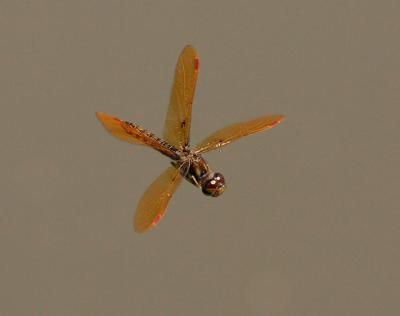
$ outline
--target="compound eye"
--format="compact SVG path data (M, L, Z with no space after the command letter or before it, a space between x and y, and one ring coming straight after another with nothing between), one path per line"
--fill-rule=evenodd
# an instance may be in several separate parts
M215 173L212 178L204 182L203 187L202 185L202 190L205 195L216 197L220 195L224 192L225 188L225 180L222 174L218 173Z

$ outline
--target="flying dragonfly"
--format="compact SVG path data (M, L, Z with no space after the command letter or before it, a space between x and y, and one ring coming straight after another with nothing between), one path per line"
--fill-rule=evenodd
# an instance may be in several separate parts
M170 101L163 132L163 139L138 125L101 112L96 112L97 117L109 133L119 139L131 143L149 146L171 159L171 166L164 171L146 190L138 204L133 224L136 232L144 232L155 226L164 215L168 204L170 200L183 178L202 190L205 195L215 197L220 196L226 188L225 178L221 173L213 171L201 154L223 147L240 138L249 135L274 127L284 119L284 115L270 115L231 125L216 131L207 137L192 149L190 145L190 133L192 106L199 70L199 58L195 49L191 46L186 46L182 51L177 62Z

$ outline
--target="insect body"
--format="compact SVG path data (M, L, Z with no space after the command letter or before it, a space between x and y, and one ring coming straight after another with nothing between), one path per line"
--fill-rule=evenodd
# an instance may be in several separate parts
M183 178L201 189L203 193L209 196L217 197L223 193L226 187L225 180L221 173L214 172L202 156L203 153L225 146L241 137L256 133L273 127L283 120L285 116L279 115L266 116L251 120L231 125L217 131L210 135L192 149L190 145L190 135L191 117L193 100L199 68L199 59L194 47L186 46L181 53L177 63L172 91L162 139L137 125L98 111L96 115L108 132L120 139L135 144L150 146L171 159L171 166L150 185L143 195L138 205L134 221L134 227L137 232L143 232L156 225L163 216L170 199Z
M222 174L213 172L205 160L201 155L189 151L183 153L182 158L176 162L172 162L172 164L179 169L181 175L190 182L200 188L205 195L216 197L220 195L224 192L225 188L225 180Z

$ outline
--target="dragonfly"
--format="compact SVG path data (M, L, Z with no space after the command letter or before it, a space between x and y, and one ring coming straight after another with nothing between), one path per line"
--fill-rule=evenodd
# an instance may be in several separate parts
M220 172L214 172L202 155L213 150L221 148L245 136L269 129L280 123L284 119L284 115L270 115L230 125L211 134L193 148L190 147L190 137L191 119L193 100L200 66L198 53L192 46L188 45L182 51L177 62L169 105L165 121L162 138L136 124L118 118L102 112L96 112L96 116L105 128L112 136L129 143L148 146L158 151L170 159L171 164L145 191L138 204L133 223L134 230L139 233L147 231L157 225L164 215L170 200L183 179L198 187L206 196L219 197L226 189L225 177Z

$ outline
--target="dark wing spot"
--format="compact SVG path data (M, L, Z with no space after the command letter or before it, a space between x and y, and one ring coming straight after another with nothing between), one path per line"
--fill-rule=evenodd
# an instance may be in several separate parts
M181 128L184 128L186 125L186 121L185 120L181 122Z

